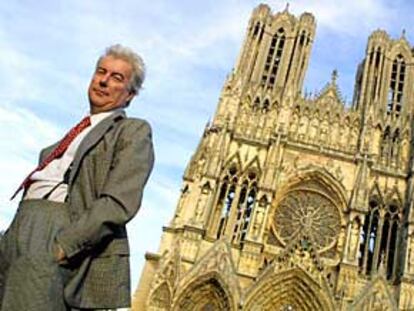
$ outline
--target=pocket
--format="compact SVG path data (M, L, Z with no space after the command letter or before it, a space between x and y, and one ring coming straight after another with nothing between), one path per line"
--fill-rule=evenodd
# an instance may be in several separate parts
M29 254L35 255L37 254L41 255L46 254L50 255L52 253L52 249L57 234L68 222L65 215L65 211L53 207L47 206L42 207L36 206L31 209L26 209L24 213L21 214L20 222L18 226L18 234L17 238L18 240L19 250L22 255Z

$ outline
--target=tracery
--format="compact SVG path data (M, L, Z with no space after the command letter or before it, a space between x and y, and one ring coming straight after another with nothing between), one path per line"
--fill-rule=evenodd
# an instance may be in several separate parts
M277 235L281 240L285 244L292 240L300 238L304 236L311 240L314 245L316 245L319 251L324 250L333 246L337 239L339 234L340 222L340 214L338 209L328 197L315 191L307 190L296 190L289 193L279 204L274 215L274 229Z
M384 204L376 197L372 197L369 204L369 211L366 216L363 228L361 234L361 239L359 255L359 265L362 273L369 275L373 272L378 270L381 264L385 267L387 279L393 279L397 276L396 263L398 255L398 248L402 215L402 209L396 203Z

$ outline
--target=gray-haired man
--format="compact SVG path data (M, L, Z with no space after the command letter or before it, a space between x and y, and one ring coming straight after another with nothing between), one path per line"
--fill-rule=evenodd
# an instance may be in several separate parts
M11 226L0 241L0 284L1 310L94 310L124 308L130 305L129 249L125 225L136 213L140 206L143 189L152 168L154 159L150 126L145 121L126 117L124 110L138 92L144 79L144 66L140 57L129 49L116 44L107 49L105 54L99 59L88 90L91 115L85 118L57 143L43 150L40 155L39 164L22 183L18 190L24 189L24 195Z

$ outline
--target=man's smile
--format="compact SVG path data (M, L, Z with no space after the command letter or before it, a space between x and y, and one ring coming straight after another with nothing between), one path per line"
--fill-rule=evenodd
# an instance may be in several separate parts
M99 89L93 88L93 91L99 96L108 96L108 93L104 91Z

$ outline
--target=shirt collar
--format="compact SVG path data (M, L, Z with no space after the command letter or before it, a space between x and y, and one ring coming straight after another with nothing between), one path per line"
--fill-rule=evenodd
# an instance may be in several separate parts
M124 110L123 108L119 108L112 110L98 113L96 114L91 114L90 117L92 127L96 125L106 118L117 112L120 112Z

